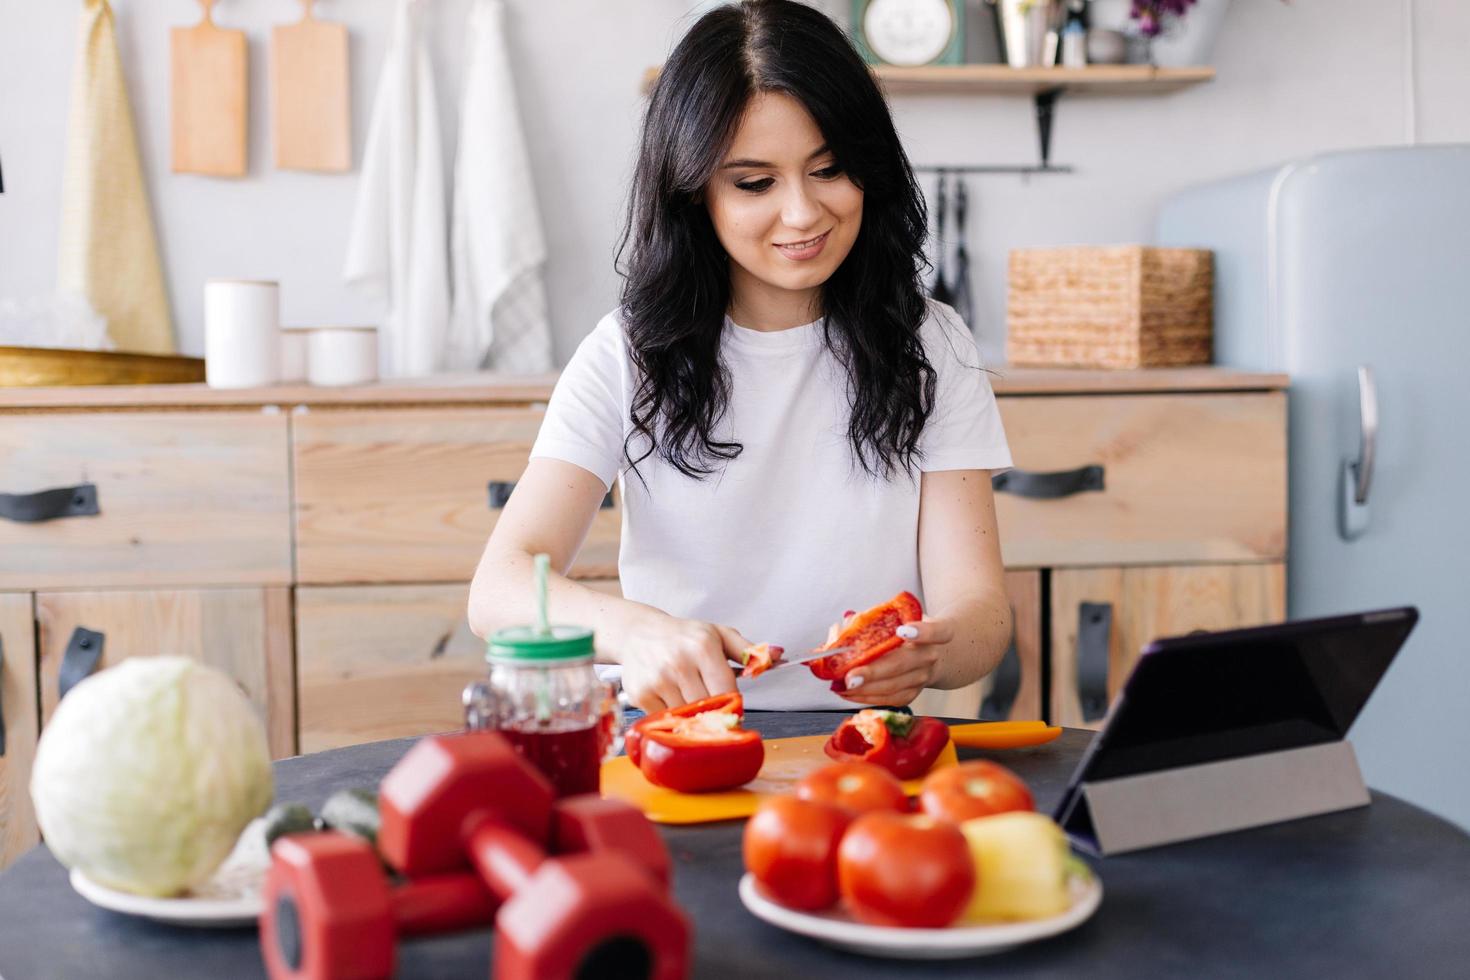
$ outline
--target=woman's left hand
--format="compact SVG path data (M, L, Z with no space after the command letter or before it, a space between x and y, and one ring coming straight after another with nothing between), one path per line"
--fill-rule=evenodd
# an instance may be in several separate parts
M843 698L863 704L903 706L909 704L937 675L938 647L951 642L955 633L947 620L925 620L900 626L896 632L905 641L900 647L887 653L870 663L854 669L846 677L846 689L842 694Z

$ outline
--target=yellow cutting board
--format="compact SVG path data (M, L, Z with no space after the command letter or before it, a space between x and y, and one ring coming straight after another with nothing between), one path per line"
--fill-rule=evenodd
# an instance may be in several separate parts
M765 761L757 777L740 789L713 793L685 794L656 786L646 780L625 755L603 763L601 771L601 792L604 797L621 799L637 807L653 822L669 824L689 824L743 818L752 815L764 796L791 792L798 781L809 772L831 762L822 750L830 734L764 740ZM957 757L951 743L945 747L933 768L957 764ZM922 783L920 778L903 782L909 795L917 794Z
M348 48L348 33L345 24L315 20L312 10L313 0L304 0L304 16L298 23L273 27L271 39L271 85L274 161L277 168L324 172L344 172L351 167Z
M244 176L247 168L246 122L247 112L247 45L244 31L223 29L212 23L211 10L214 0L200 0L204 19L193 27L171 29L171 82L172 168L174 172L226 176Z

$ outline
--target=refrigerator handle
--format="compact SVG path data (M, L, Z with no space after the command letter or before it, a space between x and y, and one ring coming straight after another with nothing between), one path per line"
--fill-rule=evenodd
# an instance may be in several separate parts
M1358 386L1360 421L1360 446L1357 460L1343 460L1341 477L1340 532L1344 540L1355 540L1366 531L1368 523L1368 500L1373 475L1379 420L1376 386L1370 365L1360 365L1358 369Z
M1376 389L1371 366L1361 364L1358 369L1359 402L1361 421L1359 458L1353 465L1355 481L1355 502L1361 506L1367 503L1372 478L1378 430L1378 407Z

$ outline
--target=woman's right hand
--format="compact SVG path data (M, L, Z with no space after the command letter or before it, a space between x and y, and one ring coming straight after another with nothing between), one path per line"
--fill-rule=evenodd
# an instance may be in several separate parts
M735 690L735 676L727 658L739 659L739 655L750 643L734 628L690 619L681 619L650 609L619 631L615 641L622 669L622 686L631 704L649 713Z

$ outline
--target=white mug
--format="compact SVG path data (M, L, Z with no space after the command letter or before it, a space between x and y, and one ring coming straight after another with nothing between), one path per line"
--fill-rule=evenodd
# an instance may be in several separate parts
M377 379L378 355L377 327L318 327L308 330L307 375L312 385L334 386L365 384Z
M206 282L204 302L206 383L214 388L243 388L270 385L278 381L281 365L279 317L279 287L277 282L227 279L211 279Z

